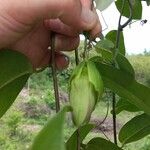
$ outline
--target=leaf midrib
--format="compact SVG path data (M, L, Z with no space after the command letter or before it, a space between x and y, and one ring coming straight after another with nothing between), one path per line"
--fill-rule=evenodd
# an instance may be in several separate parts
M18 78L21 78L19 77L23 76L27 74L31 74L31 72L30 71L27 71L23 72L13 78L12 78L3 84L2 85L1 87L0 85L0 89L1 89L7 85L12 82Z
M124 89L126 91L126 93L128 93L133 96L132 97L135 97L130 99L129 100L133 101L133 100L131 100L131 99L136 99L136 104L135 104L138 108L142 108L142 110L144 110L147 114L150 114L149 111L147 111L147 110L149 110L149 106L146 105L144 104L143 106L143 103L140 102L140 99L136 95L130 92L130 90L128 90L126 88L120 85L121 85L111 80L107 77L102 76L102 78L107 81L113 82L113 84L117 85L118 87L120 87L121 89ZM146 109L144 109L145 107ZM138 106L141 106L141 107ZM116 89L115 90L116 91ZM137 100L139 100L137 101ZM120 92L119 92L120 93ZM127 94L126 94L127 95ZM146 111L145 110L146 110Z
M140 130L136 130L138 131L132 134L130 134L132 135L128 137L130 138L126 138L128 139L123 142L122 140L123 145L126 144L126 143L129 139L137 134L146 128L150 126L150 124L149 124L145 126L144 127L139 129ZM121 142L121 141L120 140L120 142Z

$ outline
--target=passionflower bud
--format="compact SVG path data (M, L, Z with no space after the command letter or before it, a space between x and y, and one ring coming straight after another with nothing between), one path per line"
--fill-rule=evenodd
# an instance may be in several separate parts
M102 95L103 91L103 83L100 74L97 69L94 63L90 61L84 61L75 68L72 75L70 80L69 91L70 105L72 106L73 110L72 112L73 120L76 126L78 126L82 125L86 123L90 120L91 114L95 108L95 105Z

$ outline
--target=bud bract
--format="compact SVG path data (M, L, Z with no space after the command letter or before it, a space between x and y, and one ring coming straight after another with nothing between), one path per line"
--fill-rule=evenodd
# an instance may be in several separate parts
M102 96L103 90L103 83L100 74L97 69L94 63L90 61L84 61L75 68L75 70L74 70L70 80L69 90L69 94L70 104L72 106L73 110L72 112L73 120L76 126L79 126L84 124L88 122L91 116L91 114L95 108L95 106L98 100Z

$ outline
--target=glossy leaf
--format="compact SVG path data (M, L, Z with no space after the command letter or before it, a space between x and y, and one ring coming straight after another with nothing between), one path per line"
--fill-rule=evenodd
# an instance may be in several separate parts
M115 68L111 66L104 64L103 64L100 62L96 62L97 67L101 74L104 84L105 87L109 88L119 95L120 97L124 97L125 99L129 100L129 102L135 105L141 110L145 111L145 113L150 114L150 99L149 101L150 95L150 88L147 87L139 83L134 80L125 72L121 70Z
M98 47L102 49L106 49L110 50L114 48L115 46L113 42L107 39L103 39L101 40L97 43L96 47Z
M97 138L93 138L87 145L85 149L86 150L122 150L122 149L113 143L105 139L99 137Z
M66 143L66 149L69 150L77 150L77 129L71 136ZM80 128L80 141L82 144L82 142L90 131L96 126L92 124L88 124L86 125L85 125L81 127Z
M101 54L103 60L111 64L112 64L113 60L113 53L110 51L106 49L101 48L96 45L95 49L96 49L97 52Z
M119 52L123 55L125 55L125 50L124 37L123 32L120 32L119 45L118 50L119 48ZM118 30L113 30L108 33L106 33L108 34L104 37L114 43L114 45L116 45L117 31ZM115 51L115 48L114 49Z
M117 54L116 59L117 67L121 68L119 69L129 74L133 80L135 78L135 74L134 70L132 66L126 57L124 56L120 53L118 53L118 56ZM105 59L107 62L112 64L113 62L114 57L113 54L109 48L107 51L107 47L105 48L102 47L104 46L100 46L102 45L98 43L95 47L96 51L102 55L103 59Z
M128 101L123 98L122 98L117 102L116 107L116 114L118 114L123 111L135 112L140 111L140 109L136 107L136 106L132 104Z
M1 118L4 114L9 108L15 100L17 96L22 89L31 73L32 73L32 67L27 58L22 54L18 52L10 50L0 50L0 89L0 116Z
M124 144L131 143L131 142L139 140L144 137L148 135L149 133L150 135L150 116L145 114L144 114L137 116L132 119L123 126L119 133L119 141Z
M102 57L97 55L98 56L95 56L91 58L90 57L90 61L95 62L103 62L103 58Z
M119 69L127 73L129 73L129 75L133 77L133 80L135 78L135 74L134 70L132 66L126 57L119 53L116 57L116 59Z
M68 106L66 106L50 120L49 121L45 126L40 132L35 139L33 144L31 150L48 150L46 149L53 150L65 150L65 145L64 140L63 129L65 121L65 116L66 112L70 111L72 109Z
M102 11L108 7L114 0L95 0L96 4L96 8L100 10L101 11Z
M142 15L142 4L140 0L133 0L131 1L133 10L132 19L141 19ZM123 16L127 17L128 19L130 15L130 13L129 5L128 1L125 1L125 5L123 13ZM120 13L121 13L122 9L122 6L123 0L117 0L115 3L117 8Z
M113 55L112 50L114 47L113 41L112 43L110 40L104 39L100 41L95 45L95 50L102 55L103 59L111 63L112 63L113 59L112 61L113 58Z

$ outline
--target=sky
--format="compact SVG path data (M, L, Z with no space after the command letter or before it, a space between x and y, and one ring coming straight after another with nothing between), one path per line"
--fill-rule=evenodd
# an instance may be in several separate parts
M124 30L124 36L125 40L126 50L128 54L136 54L143 53L146 48L149 52L150 50L150 6L148 7L144 1L143 3L143 11L142 20L147 19L148 21L146 24L142 25L141 26L141 21L134 22L131 26L132 27L127 26ZM100 13L97 14L99 14L103 29L103 34L105 34L111 30L116 29L117 29L118 23L119 13L116 8L114 3L113 3L106 9ZM124 22L128 19L124 17L123 17L122 21ZM103 17L105 20L105 22L104 22ZM107 26L105 25L107 24ZM106 22L106 24L105 23Z

